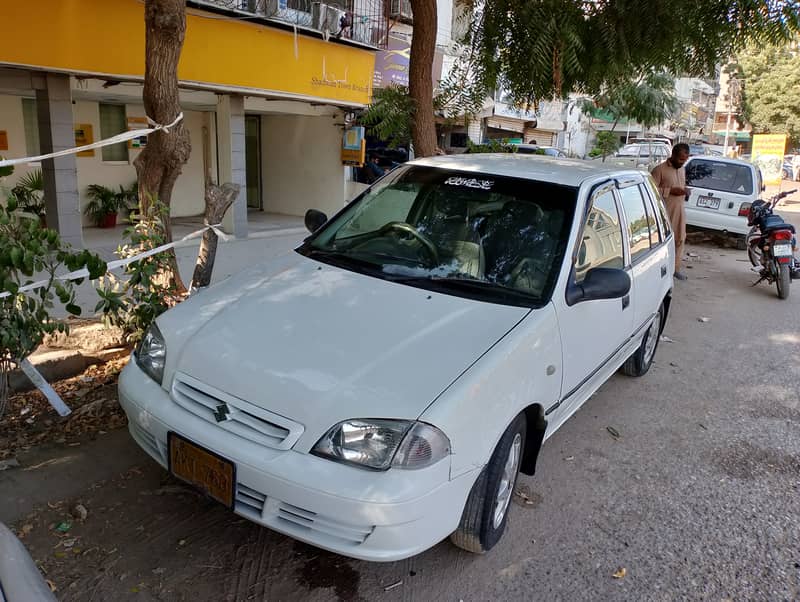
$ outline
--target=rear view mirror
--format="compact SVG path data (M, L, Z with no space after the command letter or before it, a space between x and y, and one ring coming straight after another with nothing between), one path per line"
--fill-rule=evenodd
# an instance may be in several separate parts
M631 280L628 274L623 269L607 268L593 268L587 272L584 280L580 283L571 284L567 290L567 301L569 305L584 301L622 298L630 292Z
M309 209L306 213L304 219L304 223L309 232L313 233L321 227L328 219L326 214L320 211L313 209Z

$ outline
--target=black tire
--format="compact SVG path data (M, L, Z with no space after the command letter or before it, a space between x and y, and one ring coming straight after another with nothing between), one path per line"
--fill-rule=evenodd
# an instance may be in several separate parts
M644 336L640 345L637 349L626 361L622 367L622 371L626 376L638 377L642 376L648 372L653 362L659 343L664 313L665 312L663 302L658 310L656 315Z
M754 240L752 244L747 244L748 257L751 263L755 267L761 267L761 250L758 246ZM746 241L748 241L752 235L756 232L757 228L753 227L750 232L745 238Z
M519 414L509 426L498 443L488 463L484 468L473 486L466 503L459 526L450 536L451 542L456 546L473 553L482 554L491 549L501 538L505 529L519 471L519 466L525 449L526 419L524 414ZM500 522L496 524L496 510L500 502L498 498L515 441L518 453L516 468L508 485L508 498L503 501L505 507Z
M778 273L776 281L777 287L778 297L783 300L788 299L790 294L791 280L791 268L790 264L778 264Z

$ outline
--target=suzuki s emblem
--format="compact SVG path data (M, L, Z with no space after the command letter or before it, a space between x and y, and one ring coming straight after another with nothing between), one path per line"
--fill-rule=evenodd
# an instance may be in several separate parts
M228 406L224 403L217 406L214 411L213 414L215 418L218 423L225 421L229 419L230 410Z

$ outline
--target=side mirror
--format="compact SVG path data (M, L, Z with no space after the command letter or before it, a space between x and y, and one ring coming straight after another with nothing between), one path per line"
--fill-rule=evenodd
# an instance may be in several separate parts
M623 269L607 268L594 268L589 270L581 283L570 285L567 290L567 301L569 305L584 301L621 298L630 292L631 282L629 275Z
M309 209L306 213L304 219L304 223L309 232L313 233L320 228L323 224L327 222L328 218L326 214L320 211L313 209Z

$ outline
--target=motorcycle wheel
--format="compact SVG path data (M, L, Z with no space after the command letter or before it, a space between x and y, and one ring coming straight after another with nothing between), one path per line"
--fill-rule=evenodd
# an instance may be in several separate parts
M748 257L751 263L755 267L761 267L761 250L758 246L757 241L751 241L747 246ZM751 236L754 232L755 228L750 231Z
M776 282L777 286L778 297L783 300L787 299L790 293L791 277L791 270L789 264L779 264Z

